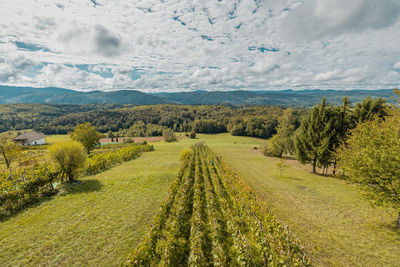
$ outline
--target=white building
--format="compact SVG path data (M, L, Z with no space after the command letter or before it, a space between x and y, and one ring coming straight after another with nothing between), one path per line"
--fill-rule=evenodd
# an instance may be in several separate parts
M46 137L43 133L33 132L27 132L20 135L13 139L16 143L19 143L26 146L39 145L43 145L46 143L45 138Z

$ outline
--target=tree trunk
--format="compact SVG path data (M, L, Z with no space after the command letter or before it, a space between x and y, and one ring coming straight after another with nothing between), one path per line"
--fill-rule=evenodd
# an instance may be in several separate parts
M396 225L399 229L400 227L400 211L399 213Z
M316 173L316 158L314 158L313 161L313 173Z
M10 162L5 152L3 151L2 150L2 154L7 168L10 169Z
M334 177L336 173L336 168L337 162L335 158L333 169L333 173Z

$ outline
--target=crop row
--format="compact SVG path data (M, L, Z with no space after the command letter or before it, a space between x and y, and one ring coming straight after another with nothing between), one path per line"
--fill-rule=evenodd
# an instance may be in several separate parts
M291 233L279 223L270 211L266 208L264 203L259 201L247 184L230 170L206 145L195 145L183 160L181 170L170 188L167 199L154 219L149 232L142 243L136 249L125 264L133 266L154 266L158 265L167 266L309 266L309 261L301 245Z
M137 158L141 152L146 152L154 150L153 145L146 144L140 145L134 145L126 146L121 148L94 154L89 157L86 162L84 169L84 174L88 176L99 173L111 168L113 165L118 164L124 161L128 161Z

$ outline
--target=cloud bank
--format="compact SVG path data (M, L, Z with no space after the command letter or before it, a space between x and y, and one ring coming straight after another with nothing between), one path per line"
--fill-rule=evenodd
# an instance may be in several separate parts
M205 1L201 0L185 1L176 0L166 1L147 0L129 1L77 0L65 1L53 0L33 1L16 0L0 2L1 27L0 32L0 84L38 87L55 86L79 90L101 90L134 89L145 91L234 90L325 89L376 89L400 86L400 2L396 0L334 0L259 0Z

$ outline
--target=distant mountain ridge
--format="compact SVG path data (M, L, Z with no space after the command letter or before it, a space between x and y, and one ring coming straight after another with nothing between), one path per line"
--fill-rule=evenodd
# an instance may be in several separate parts
M24 87L0 86L0 104L19 103L37 103L60 104L102 104L106 103L115 104L130 104L139 105L162 104L186 104L190 105L207 104L255 105L268 105L285 106L304 107L311 106L321 101L323 97L327 98L328 102L335 104L339 104L344 96L348 96L353 103L358 102L367 96L387 98L389 102L394 95L392 89L372 90L300 90L264 91L245 91L241 90L233 91L202 91L188 92L166 93L145 93L134 90L122 90L106 92L98 91L83 92L60 88L52 87L42 88Z

